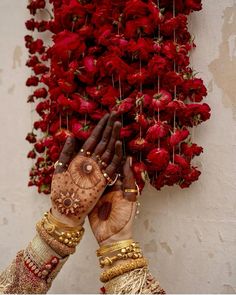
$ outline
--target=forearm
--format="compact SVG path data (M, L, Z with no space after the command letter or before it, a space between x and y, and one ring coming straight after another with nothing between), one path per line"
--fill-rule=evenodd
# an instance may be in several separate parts
M51 286L53 281L67 260L70 254L75 253L75 245L71 245L71 247L60 241L52 230L48 232L49 225L45 223L45 219L42 219L36 226L37 233L26 249L18 252L16 257L8 268L0 274L0 293L35 294L46 293ZM79 240L75 244L78 244Z

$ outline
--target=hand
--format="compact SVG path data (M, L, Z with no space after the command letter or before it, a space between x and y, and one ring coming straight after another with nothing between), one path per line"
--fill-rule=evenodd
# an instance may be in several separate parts
M132 233L133 223L136 211L136 204L137 192L125 192L126 189L136 189L135 180L132 169L131 170L132 162L132 158L128 157L123 167L123 181L118 180L114 186L106 190L105 192L96 205L93 210L89 215L89 219L90 225L95 236L99 244L102 245L109 244L117 241L124 240L132 238Z
M84 144L79 153L75 157L76 141L74 138L68 138L62 151L53 177L51 197L52 205L52 214L62 222L72 226L77 226L83 223L85 218L93 208L104 191L108 183L107 178L113 179L115 173L119 167L122 157L122 145L118 138L121 126L120 122L115 122L116 115L113 113L110 115L105 115L100 121L93 131L91 135Z

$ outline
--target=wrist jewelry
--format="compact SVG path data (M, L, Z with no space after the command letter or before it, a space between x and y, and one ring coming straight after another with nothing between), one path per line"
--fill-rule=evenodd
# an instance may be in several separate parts
M118 276L133 270L136 269L140 268L147 267L147 260L144 258L139 258L139 259L129 262L128 262L118 265L115 266L110 269L103 272L100 277L101 282L105 283Z
M124 240L107 245L102 246L96 251L97 253L97 257L105 255L103 254L114 252L119 250L125 247L127 247L131 245L133 243L135 243L133 239L127 239L129 240Z
M62 223L55 218L51 213L52 212L46 212L42 221L43 226L47 233L49 234L61 243L69 247L75 247L78 245L82 238L84 233L84 229L82 226L74 227L70 227L67 225Z
M111 256L101 257L99 258L101 268L105 267L106 266L112 266L116 261L130 259L136 259L143 258L143 255L141 250L138 244L136 243L132 243L130 246L120 249L118 253L114 256L110 257Z

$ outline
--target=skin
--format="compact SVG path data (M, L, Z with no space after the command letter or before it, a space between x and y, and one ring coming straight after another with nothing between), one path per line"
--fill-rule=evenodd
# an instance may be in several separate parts
M59 161L62 165L57 167L53 177L51 198L52 206L52 214L62 222L70 226L77 226L83 224L86 217L92 210L103 193L107 185L107 180L104 176L104 171L112 180L119 168L122 158L122 144L118 138L121 126L120 122L116 121L116 113L109 115L105 115L100 121L90 136L84 144L81 151L75 155L76 145L76 140L73 138L68 138L60 156ZM106 165L102 164L103 161Z
M104 245L119 241L128 239L132 238L132 227L136 211L136 202L137 194L124 192L126 188L136 188L134 176L131 168L132 164L129 156L126 160L122 168L122 180L118 180L114 186L107 189L96 205L93 210L89 215L89 219L91 227L95 237L100 245Z

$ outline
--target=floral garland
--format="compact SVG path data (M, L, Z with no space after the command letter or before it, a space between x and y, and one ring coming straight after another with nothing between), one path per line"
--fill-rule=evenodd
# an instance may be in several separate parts
M138 185L143 189L145 178L158 190L165 185L171 186L177 183L183 189L199 178L200 172L191 162L194 156L199 156L203 148L192 142L189 129L210 118L210 107L201 101L208 94L202 80L196 76L189 63L189 52L195 45L187 28L187 15L202 8L201 0L53 0L31 0L27 7L33 17L25 23L28 30L41 32L52 31L53 46L46 46L42 39L28 35L24 38L30 55L26 65L32 69L32 76L28 78L26 85L37 87L28 99L28 103L36 102L36 111L41 119L34 123L33 130L25 137L34 147L29 153L28 158L36 159L30 174L29 186L36 185L39 192L50 193L50 186L55 162L67 137L72 134L77 137L82 144L88 137L100 118L106 113L115 110L119 113L122 124L120 136L124 144L124 155L132 154L134 162L133 167ZM50 20L37 20L37 13L46 10L51 16ZM46 8L51 6L52 13Z

